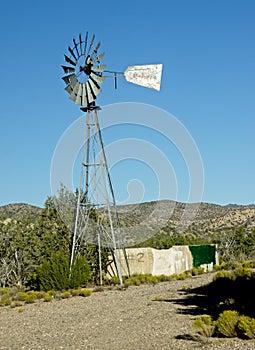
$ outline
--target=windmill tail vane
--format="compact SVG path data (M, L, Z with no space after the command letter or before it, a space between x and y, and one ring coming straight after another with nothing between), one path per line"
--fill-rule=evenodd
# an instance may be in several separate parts
M154 89L158 91L160 90L162 71L162 64L154 64L150 65L146 65L130 66L125 70L124 74L126 81L145 87Z

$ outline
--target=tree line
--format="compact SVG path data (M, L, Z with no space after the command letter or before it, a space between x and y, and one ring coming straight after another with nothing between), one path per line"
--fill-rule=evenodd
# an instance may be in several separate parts
M69 266L72 241L72 232L60 218L57 211L55 202L53 197L50 197L46 200L45 205L37 219L26 215L21 220L4 220L0 222L0 287L11 286L20 286L24 285L33 289L41 289L48 290L53 288L62 289L74 288L80 286L85 285L89 282L97 283L99 277L98 264L99 259L97 246L89 245L85 248L83 258L77 258L71 276ZM102 253L103 270L106 271L107 267L107 252L102 248L101 255Z
M58 288L63 289L71 288L91 282L98 283L99 277L99 254L97 245L88 244L84 249L84 257L77 260L71 276L69 267L72 242L72 230L59 218L55 200L52 196L46 200L45 205L40 214L36 219L27 215L19 220L12 219L0 222L0 287L17 285L18 286L24 285L30 288L48 290L54 287L54 280L58 280ZM193 234L181 233L174 232L170 235L165 233L159 233L138 245L145 247L150 247L158 249L166 249L176 245L212 244L217 244L220 258L226 262L251 259L255 259L255 230L249 232L242 227L231 229L223 229L215 232L209 236L199 237ZM107 270L108 258L108 251L102 248L102 267L105 274Z

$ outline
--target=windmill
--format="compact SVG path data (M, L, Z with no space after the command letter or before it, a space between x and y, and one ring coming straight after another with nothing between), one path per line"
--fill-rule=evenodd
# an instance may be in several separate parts
M162 71L162 64L130 66L123 72L107 71L106 65L101 63L105 53L99 53L100 42L95 42L95 34L90 39L87 31L84 38L80 34L78 40L73 39L72 47L68 46L68 55L64 55L66 64L62 66L65 75L63 79L66 85L65 89L75 104L79 105L82 111L86 113L86 123L81 165L80 181L77 198L70 267L71 269L76 257L82 252L87 242L98 243L100 272L101 270L100 249L103 244L111 254L114 268L113 270L122 285L122 274L129 275L129 267L123 239L123 233L120 226L114 193L104 148L97 112L101 108L95 104L97 96L101 91L101 85L110 74L114 79L116 88L117 78L123 77L129 82L159 91ZM102 283L102 274L100 274L100 283Z

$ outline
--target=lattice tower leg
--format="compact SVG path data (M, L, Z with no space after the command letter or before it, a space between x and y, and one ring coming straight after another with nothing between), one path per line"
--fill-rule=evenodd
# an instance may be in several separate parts
M101 244L105 245L108 249L112 256L116 274L121 284L123 283L122 274L130 276L129 265L123 239L123 233L121 229L111 180L108 167L100 128L96 109L87 111L84 144L82 155L82 160L79 189L78 191L72 247L70 266L71 269L76 256L80 255L86 248L86 244L92 241L98 245L99 250L101 250ZM99 266L101 266L101 257L99 253ZM102 275L100 270L100 284L102 280Z

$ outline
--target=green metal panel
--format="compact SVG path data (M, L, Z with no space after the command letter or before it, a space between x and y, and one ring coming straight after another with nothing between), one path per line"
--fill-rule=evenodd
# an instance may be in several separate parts
M214 245L192 245L194 246L189 246L193 259L193 266L196 267L197 267L203 264L208 264L212 263L215 264L216 262L216 246Z

